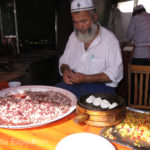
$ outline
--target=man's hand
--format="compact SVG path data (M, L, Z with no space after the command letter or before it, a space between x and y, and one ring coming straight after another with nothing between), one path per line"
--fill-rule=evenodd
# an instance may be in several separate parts
M74 84L87 83L107 83L112 82L108 76L104 73L95 74L91 75L87 75L82 73L76 73L72 72L72 71L69 67L68 65L64 64L63 64L60 69L61 69L61 71L63 75L63 79L66 84L71 84L69 85L76 83Z
M72 84L74 83L70 80L70 76L71 77L73 73L70 68L67 64L62 64L62 67L61 65L60 69L63 75L63 79L66 84Z
M84 83L86 77L87 76L81 73L73 73L70 77L71 82L78 84L80 83Z
M72 80L71 82L71 77L73 73L70 69L66 69L63 74L63 79L66 84L73 84Z

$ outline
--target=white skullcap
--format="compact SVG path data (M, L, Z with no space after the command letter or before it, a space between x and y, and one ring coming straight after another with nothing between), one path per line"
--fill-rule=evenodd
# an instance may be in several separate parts
M73 0L71 4L71 12L77 12L87 10L95 9L96 8L92 0Z
M138 5L133 9L133 13L134 12L141 9L145 9L143 5Z

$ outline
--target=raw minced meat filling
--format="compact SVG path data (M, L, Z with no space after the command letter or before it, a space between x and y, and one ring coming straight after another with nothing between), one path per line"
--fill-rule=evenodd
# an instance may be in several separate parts
M62 116L67 113L70 109L72 105L72 101L66 96L62 93L50 90L48 91L29 91L27 90L20 94L12 94L8 93L5 97L0 97L0 125L22 125L33 124L50 121Z

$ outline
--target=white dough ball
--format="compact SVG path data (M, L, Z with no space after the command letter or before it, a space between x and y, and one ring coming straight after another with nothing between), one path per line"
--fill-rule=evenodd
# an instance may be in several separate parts
M115 102L113 102L109 108L110 109L117 107L119 105Z
M102 99L99 97L97 98L95 98L93 102L93 105L96 106L100 106L101 104Z
M91 96L90 96L86 99L86 103L93 103L93 102L95 98L92 94Z

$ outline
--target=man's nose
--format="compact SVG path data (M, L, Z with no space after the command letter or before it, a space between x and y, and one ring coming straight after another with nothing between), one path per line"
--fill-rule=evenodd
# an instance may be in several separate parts
M83 26L81 23L78 23L77 28L77 30L80 30L78 31L82 30Z

